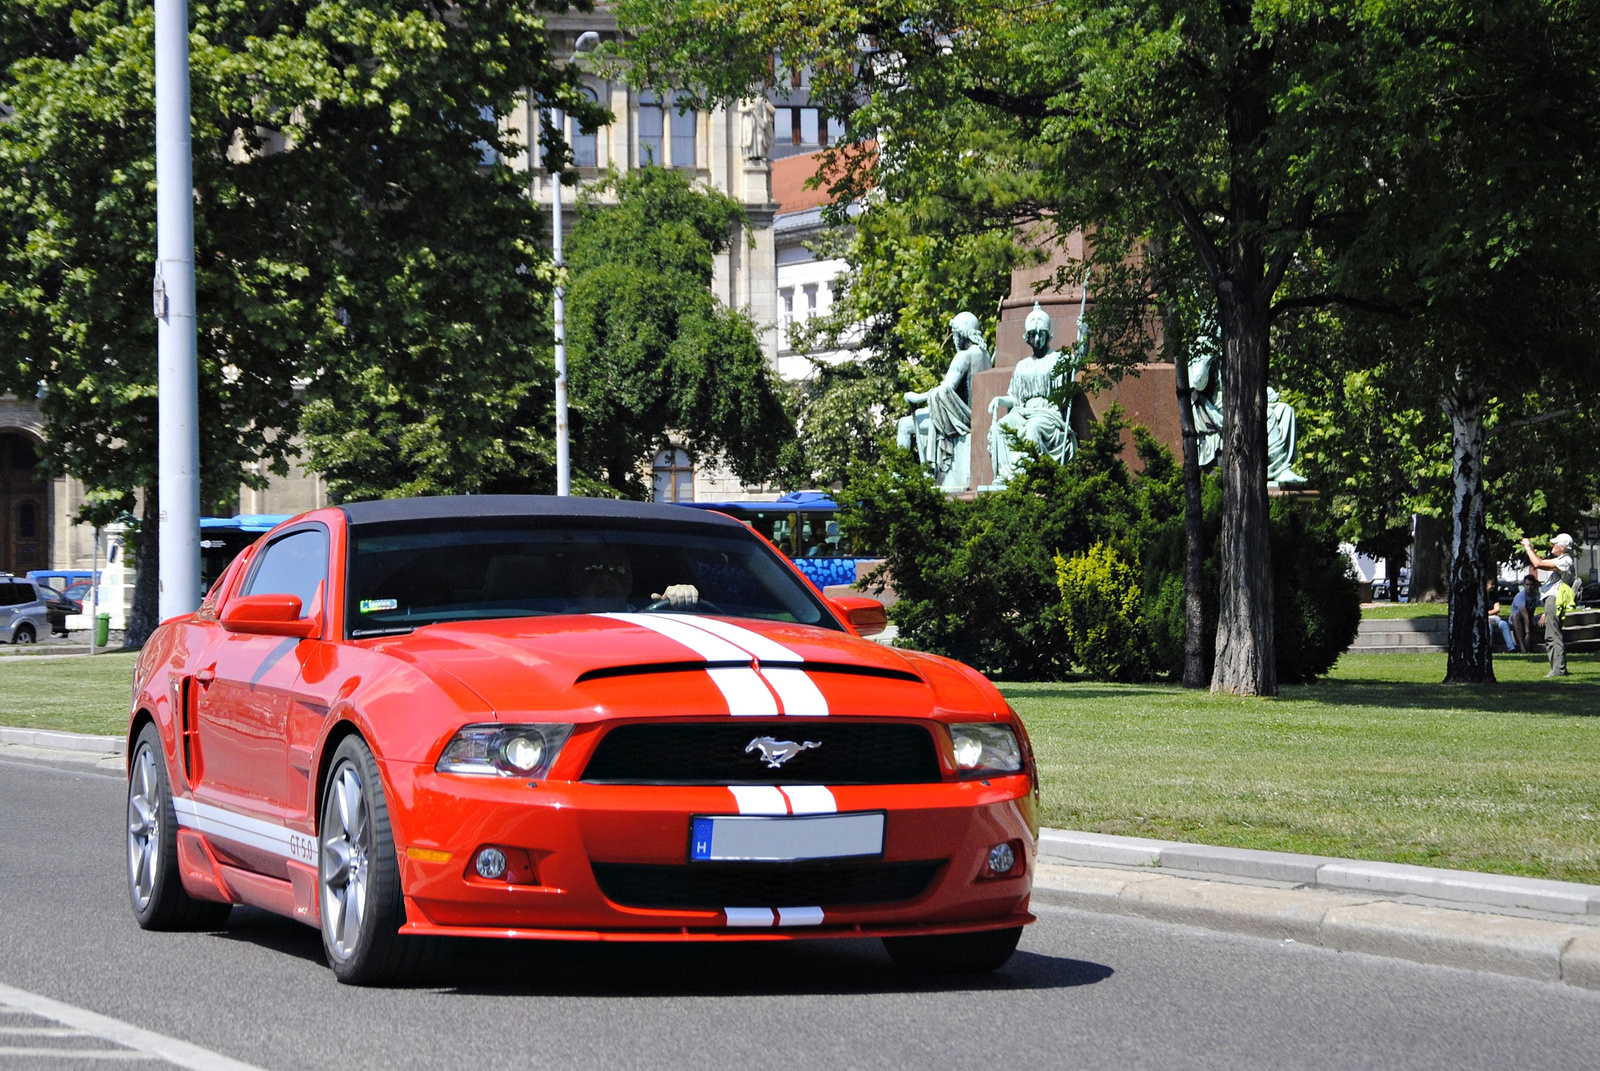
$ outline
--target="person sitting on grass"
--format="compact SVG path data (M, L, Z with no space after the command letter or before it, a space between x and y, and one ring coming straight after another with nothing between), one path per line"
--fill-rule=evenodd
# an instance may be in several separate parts
M1501 616L1502 606L1498 599L1498 581L1492 578L1486 581L1486 600L1489 604L1488 613L1490 623L1500 629L1508 653L1515 653L1519 648L1514 636L1510 621Z
M1516 645L1512 650L1531 652L1533 645L1536 625L1535 616L1540 603L1538 597L1538 580L1532 575L1527 575L1522 581L1517 594L1513 600L1510 618L1510 625L1516 640Z

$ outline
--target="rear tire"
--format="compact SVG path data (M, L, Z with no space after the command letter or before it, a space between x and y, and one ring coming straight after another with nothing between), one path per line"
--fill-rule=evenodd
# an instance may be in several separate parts
M29 624L23 624L18 626L14 632L12 640L13 644L31 644L35 642L36 636L33 626Z
M1016 949L1022 933L1022 927L958 934L883 938L883 944L890 957L901 969L917 973L980 974L995 971L1006 964Z
M144 929L161 931L214 930L221 927L231 911L231 905L194 898L183 888L177 865L176 835L178 826L158 730L148 723L138 736L129 769L127 847L130 897L137 922Z
M385 796L375 759L360 737L349 736L336 749L325 784L319 836L319 865L318 884L324 949L329 964L340 982L355 985L382 985L406 981L425 969L433 959L437 944L425 938L403 937L397 932L405 921L403 895Z

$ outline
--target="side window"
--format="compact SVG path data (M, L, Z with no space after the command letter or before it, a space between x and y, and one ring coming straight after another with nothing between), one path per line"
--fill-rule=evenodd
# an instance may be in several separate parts
M10 581L0 582L0 606L15 606L30 600L24 596L24 586Z
M327 578L328 552L328 538L325 530L314 528L292 533L273 542L263 551L247 588L242 594L290 594L300 597L302 618L308 614L318 585Z

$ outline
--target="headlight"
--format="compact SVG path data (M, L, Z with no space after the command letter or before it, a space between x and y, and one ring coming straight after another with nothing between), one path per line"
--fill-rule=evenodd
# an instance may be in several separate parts
M957 767L963 772L1015 773L1023 768L1022 754L1015 732L1007 725L986 723L949 724Z
M446 747L436 765L437 771L470 775L537 778L545 776L554 763L574 727L570 724L544 724L500 725L470 725L459 731Z

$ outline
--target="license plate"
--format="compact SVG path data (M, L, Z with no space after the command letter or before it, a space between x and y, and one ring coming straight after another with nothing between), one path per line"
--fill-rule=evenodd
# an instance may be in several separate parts
M885 817L884 811L808 816L696 816L691 819L690 858L695 861L781 862L878 856L883 852Z

